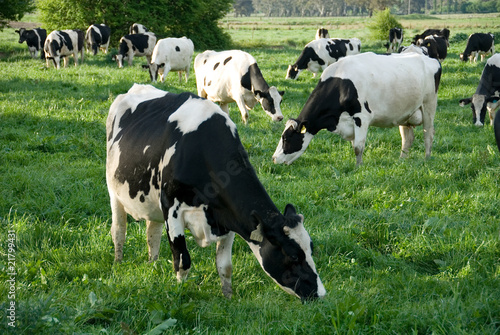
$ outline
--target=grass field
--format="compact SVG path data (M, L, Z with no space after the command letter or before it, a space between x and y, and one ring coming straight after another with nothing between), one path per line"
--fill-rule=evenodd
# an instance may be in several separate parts
M112 101L135 83L149 83L149 74L140 68L145 59L137 59L132 67L118 68L107 55L87 56L83 65L59 70L45 68L43 61L30 59L26 44L19 45L13 28L0 32L0 277L0 334L270 334L500 334L500 157L490 124L480 128L473 126L470 107L460 108L457 101L473 94L485 63L461 63L457 55L465 48L465 37L474 30L500 34L498 16L450 17L402 18L407 45L413 34L429 27L450 27L451 43L443 68L435 125L436 131L431 159L425 161L422 128L418 127L409 159L399 160L400 140L399 130L370 128L362 166L356 167L351 143L323 130L314 138L303 156L290 166L274 165L271 159L285 123L272 123L259 105L250 114L249 124L245 127L235 105L229 109L256 172L279 209L292 202L306 218L305 224L315 244L314 260L327 291L325 299L304 304L280 289L262 270L246 243L237 237L233 249L233 300L224 299L215 265L215 247L199 248L191 237L187 240L194 265L187 282L177 284L165 234L158 262L148 265L145 225L130 220L122 264L113 264L113 246L109 232L111 217L105 180L105 120ZM318 26L327 26L332 37L360 37L363 51L385 52L380 41L370 41L365 27L370 18L274 19L259 18L227 19L220 23L232 36L236 46L255 56L268 83L286 91L282 107L285 118L297 116L317 81L305 70L296 81L285 81L286 67L295 61L304 44L312 39ZM173 73L155 87L173 92L196 91L194 70L188 83L180 83Z

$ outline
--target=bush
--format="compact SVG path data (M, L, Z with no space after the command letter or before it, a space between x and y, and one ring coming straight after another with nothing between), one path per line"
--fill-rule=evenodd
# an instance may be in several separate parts
M402 26L391 13L389 8L382 11L375 11L373 17L371 21L367 26L370 31L370 37L375 40L387 40L389 33L389 29L397 27L402 29Z

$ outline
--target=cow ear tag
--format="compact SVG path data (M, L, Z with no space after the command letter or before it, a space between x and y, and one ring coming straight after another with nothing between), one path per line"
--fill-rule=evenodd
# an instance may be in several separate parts
M303 125L300 131L301 134L305 134L307 130L306 129L305 125Z

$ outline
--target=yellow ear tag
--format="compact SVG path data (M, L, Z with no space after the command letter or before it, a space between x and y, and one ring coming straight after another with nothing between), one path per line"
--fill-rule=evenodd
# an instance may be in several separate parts
M306 127L303 125L300 132L301 134L305 134L306 132Z

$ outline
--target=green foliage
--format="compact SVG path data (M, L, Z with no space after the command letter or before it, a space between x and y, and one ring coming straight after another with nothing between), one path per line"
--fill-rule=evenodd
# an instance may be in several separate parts
M35 4L34 0L0 0L0 30L10 21L16 21L21 20L26 13L29 13L35 9Z
M158 38L186 36L193 40L196 49L222 49L228 47L230 43L230 37L219 28L217 23L230 9L231 0L209 0L205 1L189 0L169 0L157 1L151 0L143 1L103 0L98 2L90 0L39 0L38 5L41 20L48 31L59 29L73 29L78 28L84 30L92 23L104 23L111 27L112 33L112 45L117 45L118 41L123 35L128 34L129 27L134 23L140 23L156 34Z
M402 28L402 25L397 20L394 15L392 15L389 8L384 9L386 10L380 11L375 11L372 18L371 22L366 26L370 31L371 35L370 35L372 39L382 41L387 40L389 34L389 30L396 27Z

